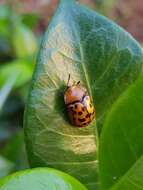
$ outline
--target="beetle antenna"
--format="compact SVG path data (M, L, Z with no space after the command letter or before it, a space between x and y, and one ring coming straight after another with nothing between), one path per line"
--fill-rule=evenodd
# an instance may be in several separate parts
M69 73L67 84L67 87L69 87L70 75Z
M80 83L80 81L78 81L77 84L78 86Z

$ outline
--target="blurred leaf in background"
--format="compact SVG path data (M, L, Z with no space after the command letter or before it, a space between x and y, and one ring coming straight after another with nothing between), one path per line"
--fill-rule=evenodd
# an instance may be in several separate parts
M25 25L20 23L16 23L13 27L12 34L12 43L14 50L15 55L20 58L26 57L34 55L37 51L37 43L36 38L30 29Z
M12 170L13 172L14 167L13 163L4 158L5 157L0 156L0 178L5 176L8 175Z
M116 0L95 0L96 4L96 9L101 13L107 16L108 15L110 14L111 10L111 8L112 10L116 2Z
M32 75L35 63L36 56L39 44L39 38L34 31L36 26L38 23L38 15L30 13L31 14L19 14L12 8L11 4L1 4L0 7L0 178L12 172L13 171L28 168L27 158L26 157L24 141L22 125L23 125L23 113L28 90Z
M0 66L0 87L5 83L8 78L13 76L14 77L15 75L16 79L15 81L14 88L22 87L20 86L24 85L27 82L31 80L31 78L33 71L34 66L35 65L31 64L31 60L23 60L25 59L17 60L19 59L12 61L6 64Z
M2 88L0 92L0 112L9 94L12 89L17 78L17 76L12 76L14 77L9 77L6 82Z

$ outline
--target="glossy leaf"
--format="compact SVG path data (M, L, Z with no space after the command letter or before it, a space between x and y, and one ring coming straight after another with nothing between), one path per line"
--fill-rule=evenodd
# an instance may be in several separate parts
M122 95L114 105L112 109L107 117L106 121L102 131L100 143L100 172L102 188L100 189L110 189L113 185L119 181L121 177L125 175L125 184L128 183L128 176L129 174L129 179L133 177L132 172L128 174L128 170L138 161L143 154L143 96L143 77L141 77ZM136 181L136 183L140 186L140 176L141 178L140 169L138 173L135 168L134 174L135 178L131 183ZM141 164L140 167L143 167L141 162L138 162ZM128 186L127 190L130 189L129 186ZM125 187L121 189L126 189Z
M116 185L111 188L111 190L124 190L122 189L129 190L143 190L143 154L134 165L129 170L126 175L122 177Z
M97 176L98 172L97 165L97 146L96 139L97 135L95 131L95 122L84 128L77 128L71 125L68 120L63 99L64 90L65 90L69 73L71 76L71 83L80 80L82 85L86 87L96 107L97 127L101 127L106 113L122 91L128 87L138 76L141 71L142 64L142 50L136 41L128 34L118 26L102 16L76 3L72 0L62 0L52 20L44 37L38 59L38 63L35 70L32 84L25 114L25 136L29 160L32 167L39 166L50 166L64 171L76 177L90 189L96 190L98 181Z
M1 156L0 157L0 178L1 178L7 175L11 172L12 172L14 168L14 164L5 158Z
M0 181L0 190L26 190L24 189L31 190L31 189L38 190L76 190L74 189L81 190L87 190L81 183L72 177L68 175L67 174L54 169L48 168L39 168L35 169L31 169L19 172L18 172L7 177Z

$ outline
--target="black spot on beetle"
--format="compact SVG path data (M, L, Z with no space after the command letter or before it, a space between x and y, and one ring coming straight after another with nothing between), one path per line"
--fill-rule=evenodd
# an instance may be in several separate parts
M82 112L78 112L78 115L82 115Z
M90 114L88 114L87 113L86 118L89 118L90 116Z
M83 106L82 111L85 111L85 108Z
M86 121L84 117L83 119L78 118L78 121L81 122L85 122Z

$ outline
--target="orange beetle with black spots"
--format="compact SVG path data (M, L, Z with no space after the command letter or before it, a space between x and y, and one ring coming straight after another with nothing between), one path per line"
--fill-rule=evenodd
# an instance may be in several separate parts
M74 85L69 86L70 74L69 77L66 90L64 94L64 101L67 109L68 115L72 125L79 127L84 127L90 124L95 117L95 110L90 97L89 96L86 89L81 86L79 81Z

